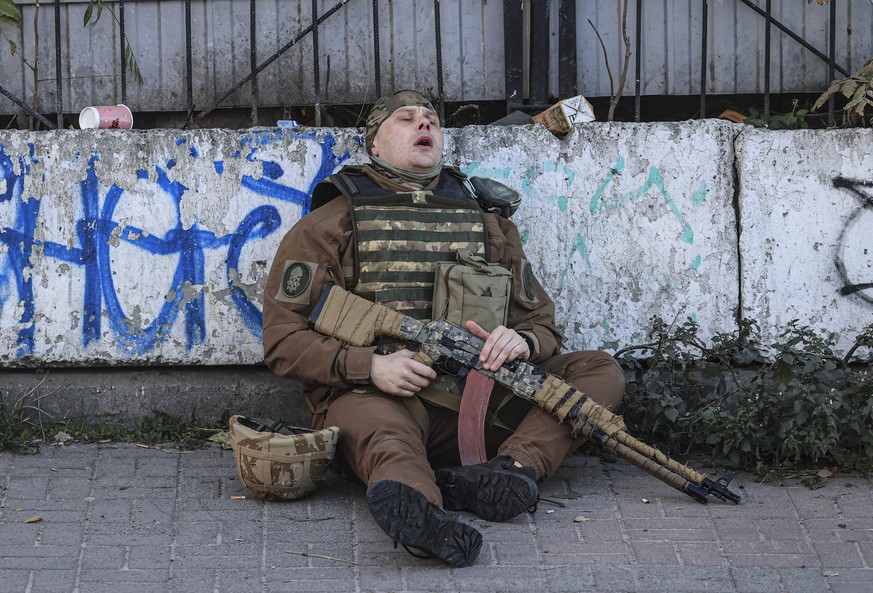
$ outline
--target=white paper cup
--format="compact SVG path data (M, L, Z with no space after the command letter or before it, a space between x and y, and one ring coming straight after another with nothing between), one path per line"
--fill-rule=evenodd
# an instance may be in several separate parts
M133 125L133 118L132 113L126 105L120 104L112 106L90 106L86 107L80 112L79 121L80 129L131 129Z

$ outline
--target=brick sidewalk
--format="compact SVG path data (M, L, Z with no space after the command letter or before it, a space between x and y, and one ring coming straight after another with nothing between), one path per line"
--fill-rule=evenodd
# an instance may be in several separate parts
M501 524L484 522L464 513L482 531L485 543L476 565L456 570L432 560L417 559L392 544L373 522L366 507L363 487L332 475L330 484L302 502L265 503L256 499L232 500L231 496L246 494L227 450L171 451L107 444L44 448L39 455L0 454L0 593L304 592L480 592L755 593L873 593L873 492L870 480L859 476L829 478L823 488L811 490L797 482L757 484L747 474L736 477L730 488L744 496L739 506L715 500L703 506L629 465L574 455L557 475L542 486L538 512ZM24 523L38 514L40 522Z

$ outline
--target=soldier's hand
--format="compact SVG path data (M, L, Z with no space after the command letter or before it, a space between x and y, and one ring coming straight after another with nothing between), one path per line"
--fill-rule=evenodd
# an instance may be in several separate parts
M413 360L414 352L405 349L394 353L386 355L374 354L371 360L370 378L373 384L382 391L391 395L403 397L411 397L423 388L429 385L430 381L437 376L436 372L430 367L420 362Z
M526 360L530 355L530 349L526 340L516 331L501 325L497 327L490 333L473 321L466 321L466 328L472 333L485 341L479 357L483 367L487 370L496 371L506 362L510 362L520 357Z

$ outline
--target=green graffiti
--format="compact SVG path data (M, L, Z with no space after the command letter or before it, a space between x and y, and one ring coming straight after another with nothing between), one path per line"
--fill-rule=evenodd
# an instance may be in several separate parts
M558 196L557 203L559 209L562 213L567 211L568 204L568 200L566 196Z
M692 203L695 208L700 207L704 202L708 193L708 189L704 181L696 192L694 192L691 199Z
M560 165L554 161L545 161L543 165L543 173L556 172L563 172L565 176L564 178L567 188L571 186L575 178L575 173L570 169L564 165Z
M572 260L574 253L579 253L579 254L585 262L587 267L590 268L590 254L587 245L580 233L577 237L573 247L568 255L565 267L561 275L561 279L559 284L559 288L563 288Z
M522 247L526 245L529 239L529 234L528 230L525 230L521 232L520 236L522 244Z
M614 208L623 207L635 201L646 194L653 187L659 190L669 209L683 229L679 237L684 243L693 244L694 240L694 233L684 216L667 190L662 175L656 167L650 167L648 177L643 186L634 190L626 192L620 195ZM603 195L607 186L623 169L625 165L624 157L620 157L618 161L601 182L590 203L590 213L595 216L600 209L603 201ZM707 190L704 183L694 194L692 200L698 206L705 198Z
M701 264L702 260L701 256L697 255L692 262L689 267L694 270L698 270Z
M480 161L472 161L469 165L458 167L465 174L471 177L475 175L481 177L485 177L497 179L508 179L510 176L510 167L504 167L500 168L494 167L482 167Z
M474 172L480 167L481 163L480 161L473 161L468 165L459 167L461 171L465 174L469 176L473 176Z
M590 211L592 215L596 215L600 207L602 196L606 188L615 176L617 173L618 175L625 165L624 157L619 157L619 159L615 166L612 167L609 172L603 180L592 198L590 205Z
M522 189L526 191L530 189L530 185L532 180L538 175L537 171L535 167L530 167L525 173L524 178L522 182Z

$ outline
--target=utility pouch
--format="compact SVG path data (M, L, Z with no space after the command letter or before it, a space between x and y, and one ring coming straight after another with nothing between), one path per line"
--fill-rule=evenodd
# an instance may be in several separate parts
M474 321L491 333L497 326L506 324L510 299L512 282L512 272L500 265L488 263L485 259L466 250L457 250L458 262L438 264L436 272L433 301L433 318L446 320L460 327L468 320Z

